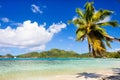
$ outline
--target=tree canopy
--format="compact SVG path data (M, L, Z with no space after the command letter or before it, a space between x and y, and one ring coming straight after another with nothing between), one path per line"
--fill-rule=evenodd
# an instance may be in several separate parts
M79 9L81 8L76 8L76 12L78 15L78 17L72 20L68 21L69 23L73 23L76 27L77 28L76 33L76 41L82 41L86 38L88 42L89 53L93 52L92 53L94 57L103 57L102 52L103 54L106 50L106 46L110 47L111 49L110 42L112 42L114 40L120 41L120 39L116 38L113 37L109 35L106 31L103 26L107 26L107 27L111 26L114 27L118 27L119 25L117 21L115 20L113 21L103 22L104 19L108 17L112 14L113 14L113 11L101 9L97 11L96 10L94 6L92 5L95 3L91 2L87 2L85 5L85 10Z

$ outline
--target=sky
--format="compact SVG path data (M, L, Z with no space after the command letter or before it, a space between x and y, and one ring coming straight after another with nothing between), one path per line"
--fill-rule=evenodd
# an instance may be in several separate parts
M77 17L77 15L75 11L76 8L79 8L84 9L84 5L86 2L87 1L93 1L93 0L0 0L0 55L4 55L8 53L10 53L14 55L22 54L24 53L36 51L44 51L49 50L55 48L66 50L71 50L80 53L84 53L88 52L87 40L86 42L86 40L82 42L76 42L75 39L76 35L75 34L76 28L73 24L69 25L67 23L68 20L72 20L73 18ZM109 17L108 17L103 21L118 20L120 24L120 0L106 0L108 1L102 0L94 0L94 7L95 5L96 11L99 9L106 9L114 11L114 14ZM107 26L103 28L105 28L109 35L119 38L120 38L120 28L113 28L109 26ZM112 42L111 44L112 48L107 48L108 51L113 51L120 50L120 43L118 42Z

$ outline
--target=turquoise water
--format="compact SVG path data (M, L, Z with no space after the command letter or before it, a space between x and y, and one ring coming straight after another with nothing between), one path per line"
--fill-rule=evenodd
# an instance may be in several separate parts
M88 59L82 58L84 59L76 58L72 58L66 59L60 58L62 59L58 58L60 59L54 58L17 58L13 59L7 58L5 59L0 59L0 80L11 80L15 77L20 77L37 76L49 76L53 75L70 74L76 74L82 72L90 72L103 71L109 69L116 68L120 68L120 59L96 59L92 58Z

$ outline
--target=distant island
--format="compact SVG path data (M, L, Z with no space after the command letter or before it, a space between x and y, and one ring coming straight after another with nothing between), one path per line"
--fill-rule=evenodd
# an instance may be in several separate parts
M79 54L73 51L68 51L57 49L52 49L48 51L38 52L33 52L22 54L15 56L11 55L13 54L0 55L0 58L92 58L92 54L89 53ZM120 58L120 51L116 52L107 52L103 54L106 58Z

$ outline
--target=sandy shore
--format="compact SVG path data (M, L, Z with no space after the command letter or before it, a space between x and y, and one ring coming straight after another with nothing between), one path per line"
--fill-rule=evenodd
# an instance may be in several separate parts
M79 73L71 75L58 75L46 78L46 80L104 80L102 79L108 80L112 80L114 79L110 79L106 78L117 74L113 73L113 71L100 71L102 72L97 72L91 73L93 72L87 72ZM119 78L120 78L120 77L119 76ZM41 79L40 78L40 80L41 80Z
M21 76L17 77L19 76L9 78L9 80L120 80L120 74L118 73L116 73L111 70L105 70L107 71L93 72L85 72L73 74L67 74L57 75L43 76L25 76L23 77L24 76L19 77ZM1 80L8 80L8 78L4 79ZM119 67L118 70L119 70L120 70ZM120 71L118 71L116 71L118 72Z

